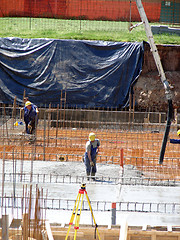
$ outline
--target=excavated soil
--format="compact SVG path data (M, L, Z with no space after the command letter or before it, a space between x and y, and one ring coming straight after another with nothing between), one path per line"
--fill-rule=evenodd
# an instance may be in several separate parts
M165 96L165 90L158 73L153 56L147 43L145 43L144 62L142 72L134 88L136 103L139 108L145 109L149 109L159 111L167 111L167 100ZM179 111L180 107L180 46L160 45L157 46L160 57L165 74L171 88L173 99L173 107Z

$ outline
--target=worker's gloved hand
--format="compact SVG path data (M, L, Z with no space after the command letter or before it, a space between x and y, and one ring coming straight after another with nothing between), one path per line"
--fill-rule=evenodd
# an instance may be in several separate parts
M91 160L90 165L92 168L94 165L94 164Z

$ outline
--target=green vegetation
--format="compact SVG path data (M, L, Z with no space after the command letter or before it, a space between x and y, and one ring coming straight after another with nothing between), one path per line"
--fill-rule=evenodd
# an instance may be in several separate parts
M0 18L0 37L9 37L32 38L40 38L63 39L76 39L99 40L110 41L131 42L135 42L148 41L146 35L143 24L139 26L130 31L128 30L129 22L98 21L84 20L71 20L59 19L37 18ZM155 34L154 39L156 44L180 44L180 36L176 35L164 34ZM154 23L150 25L155 25ZM134 25L137 23L133 23Z

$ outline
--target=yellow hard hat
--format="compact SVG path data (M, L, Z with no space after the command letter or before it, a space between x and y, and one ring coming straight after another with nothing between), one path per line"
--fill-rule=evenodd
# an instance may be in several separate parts
M89 135L89 139L90 141L94 141L96 136L95 137L95 133L90 133Z
M177 132L177 136L179 136L180 134L180 128Z
M32 104L30 101L28 101L25 103L25 107L26 107Z

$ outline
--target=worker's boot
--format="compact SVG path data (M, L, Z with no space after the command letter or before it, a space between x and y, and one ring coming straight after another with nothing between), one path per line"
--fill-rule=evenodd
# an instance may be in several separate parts
M91 176L92 180L95 180L95 173L91 173Z

